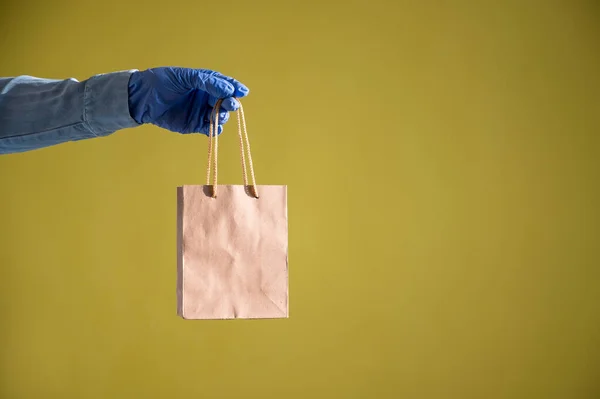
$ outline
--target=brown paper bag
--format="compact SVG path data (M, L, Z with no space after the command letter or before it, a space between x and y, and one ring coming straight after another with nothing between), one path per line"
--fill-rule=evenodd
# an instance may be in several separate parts
M288 251L287 186L256 186L243 110L240 105L238 113L238 130L241 153L244 185L217 185L217 160L218 138L216 131L217 126L212 117L209 138L209 157L207 176L207 185L190 185L177 188L177 232L178 258L177 291L178 314L185 319L279 318L288 318ZM248 184L243 137L246 144L252 184ZM210 184L212 156L214 155L213 184ZM214 119L218 114L219 101L215 106Z

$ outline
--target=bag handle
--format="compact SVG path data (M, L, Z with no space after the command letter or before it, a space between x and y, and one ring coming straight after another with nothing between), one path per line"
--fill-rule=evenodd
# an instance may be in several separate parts
M253 165L246 125L245 117L242 105L240 99L235 99L239 102L239 107L237 111L237 121L242 167L244 186L248 189L250 194L255 198L259 198L257 190ZM223 99L218 99L213 109L210 119L208 142L208 155L207 178L207 185L210 186L211 170L211 164L214 164L212 191L212 197L216 199L217 193L217 179L218 171L217 166L218 156L218 121L219 109ZM249 168L252 181L252 185L249 185L248 180L244 142L247 151ZM213 152L214 154L214 162L213 159Z

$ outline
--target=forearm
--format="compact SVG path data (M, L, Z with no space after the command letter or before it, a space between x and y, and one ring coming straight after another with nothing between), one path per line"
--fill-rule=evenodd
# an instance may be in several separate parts
M74 79L60 80L41 79L28 76L23 76L12 78L0 78L0 153L22 152L66 142L108 135L120 129L139 126L129 115L128 98L128 82L131 71L97 75L81 82Z

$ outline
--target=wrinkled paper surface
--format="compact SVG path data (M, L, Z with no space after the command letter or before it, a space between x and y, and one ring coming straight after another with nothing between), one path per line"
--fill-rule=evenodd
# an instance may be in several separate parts
M252 198L244 185L217 185L217 198L210 197L212 186L189 185L178 188L178 240L178 267L177 284L178 314L186 319L276 318L288 318L288 249L287 186L257 186L259 198Z

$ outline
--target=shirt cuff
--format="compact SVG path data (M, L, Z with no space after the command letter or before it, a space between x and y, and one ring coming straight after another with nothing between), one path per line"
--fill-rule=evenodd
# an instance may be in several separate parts
M96 75L90 78L86 81L84 94L84 121L92 133L97 136L102 136L110 134L121 129L135 127L140 125L131 117L129 110L129 99L128 86L130 75L138 70L129 70Z

